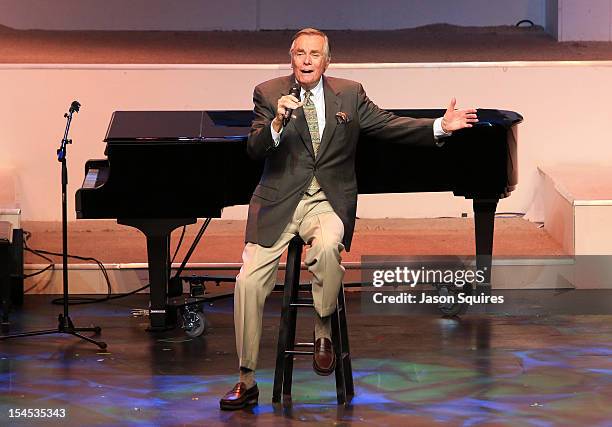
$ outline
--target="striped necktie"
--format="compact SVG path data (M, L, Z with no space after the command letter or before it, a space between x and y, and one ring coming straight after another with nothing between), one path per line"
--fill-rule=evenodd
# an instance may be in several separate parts
M317 156L320 144L320 139L316 107L312 99L311 100L312 92L306 90L305 94L303 107L305 116L310 134L315 158ZM313 195L320 190L320 186L315 177L314 176L306 192L309 195Z

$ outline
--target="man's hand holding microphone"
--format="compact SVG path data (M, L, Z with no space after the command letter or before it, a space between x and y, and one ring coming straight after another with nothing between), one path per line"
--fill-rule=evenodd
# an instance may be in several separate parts
M300 101L299 97L300 93L300 86L296 83L291 89L289 95L284 95L278 99L276 116L272 122L272 126L275 131L279 133L283 127L287 125L291 117L293 110L303 106L303 101Z

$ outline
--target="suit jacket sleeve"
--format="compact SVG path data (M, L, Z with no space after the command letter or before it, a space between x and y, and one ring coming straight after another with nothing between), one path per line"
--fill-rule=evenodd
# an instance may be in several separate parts
M271 123L276 114L275 106L271 105L267 100L259 86L255 88L253 96L254 108L254 118L247 142L247 152L251 158L256 160L264 158L273 152L276 147L273 140L270 129Z
M368 98L361 84L359 84L357 99L357 108L360 124L360 131L365 135L378 140L399 143L426 146L436 146L436 141L433 132L433 125L434 119L418 119L406 117L400 117L381 109Z

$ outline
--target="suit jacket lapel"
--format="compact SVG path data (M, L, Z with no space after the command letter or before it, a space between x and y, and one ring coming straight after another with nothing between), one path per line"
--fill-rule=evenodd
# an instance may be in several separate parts
M317 159L320 159L332 139L334 133L337 126L336 113L340 111L341 105L341 100L338 96L338 94L333 87L329 83L325 76L323 81L324 87L326 119L324 131L321 139L321 143L317 157Z

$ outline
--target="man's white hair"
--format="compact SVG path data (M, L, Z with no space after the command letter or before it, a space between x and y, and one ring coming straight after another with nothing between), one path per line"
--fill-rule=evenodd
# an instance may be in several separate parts
M289 52L290 57L294 50L295 42L300 36L305 35L315 35L320 36L324 38L324 45L323 52L329 62L331 58L331 54L329 45L329 41L327 35L323 32L314 28L304 28L299 31L294 35L292 39L292 43Z

